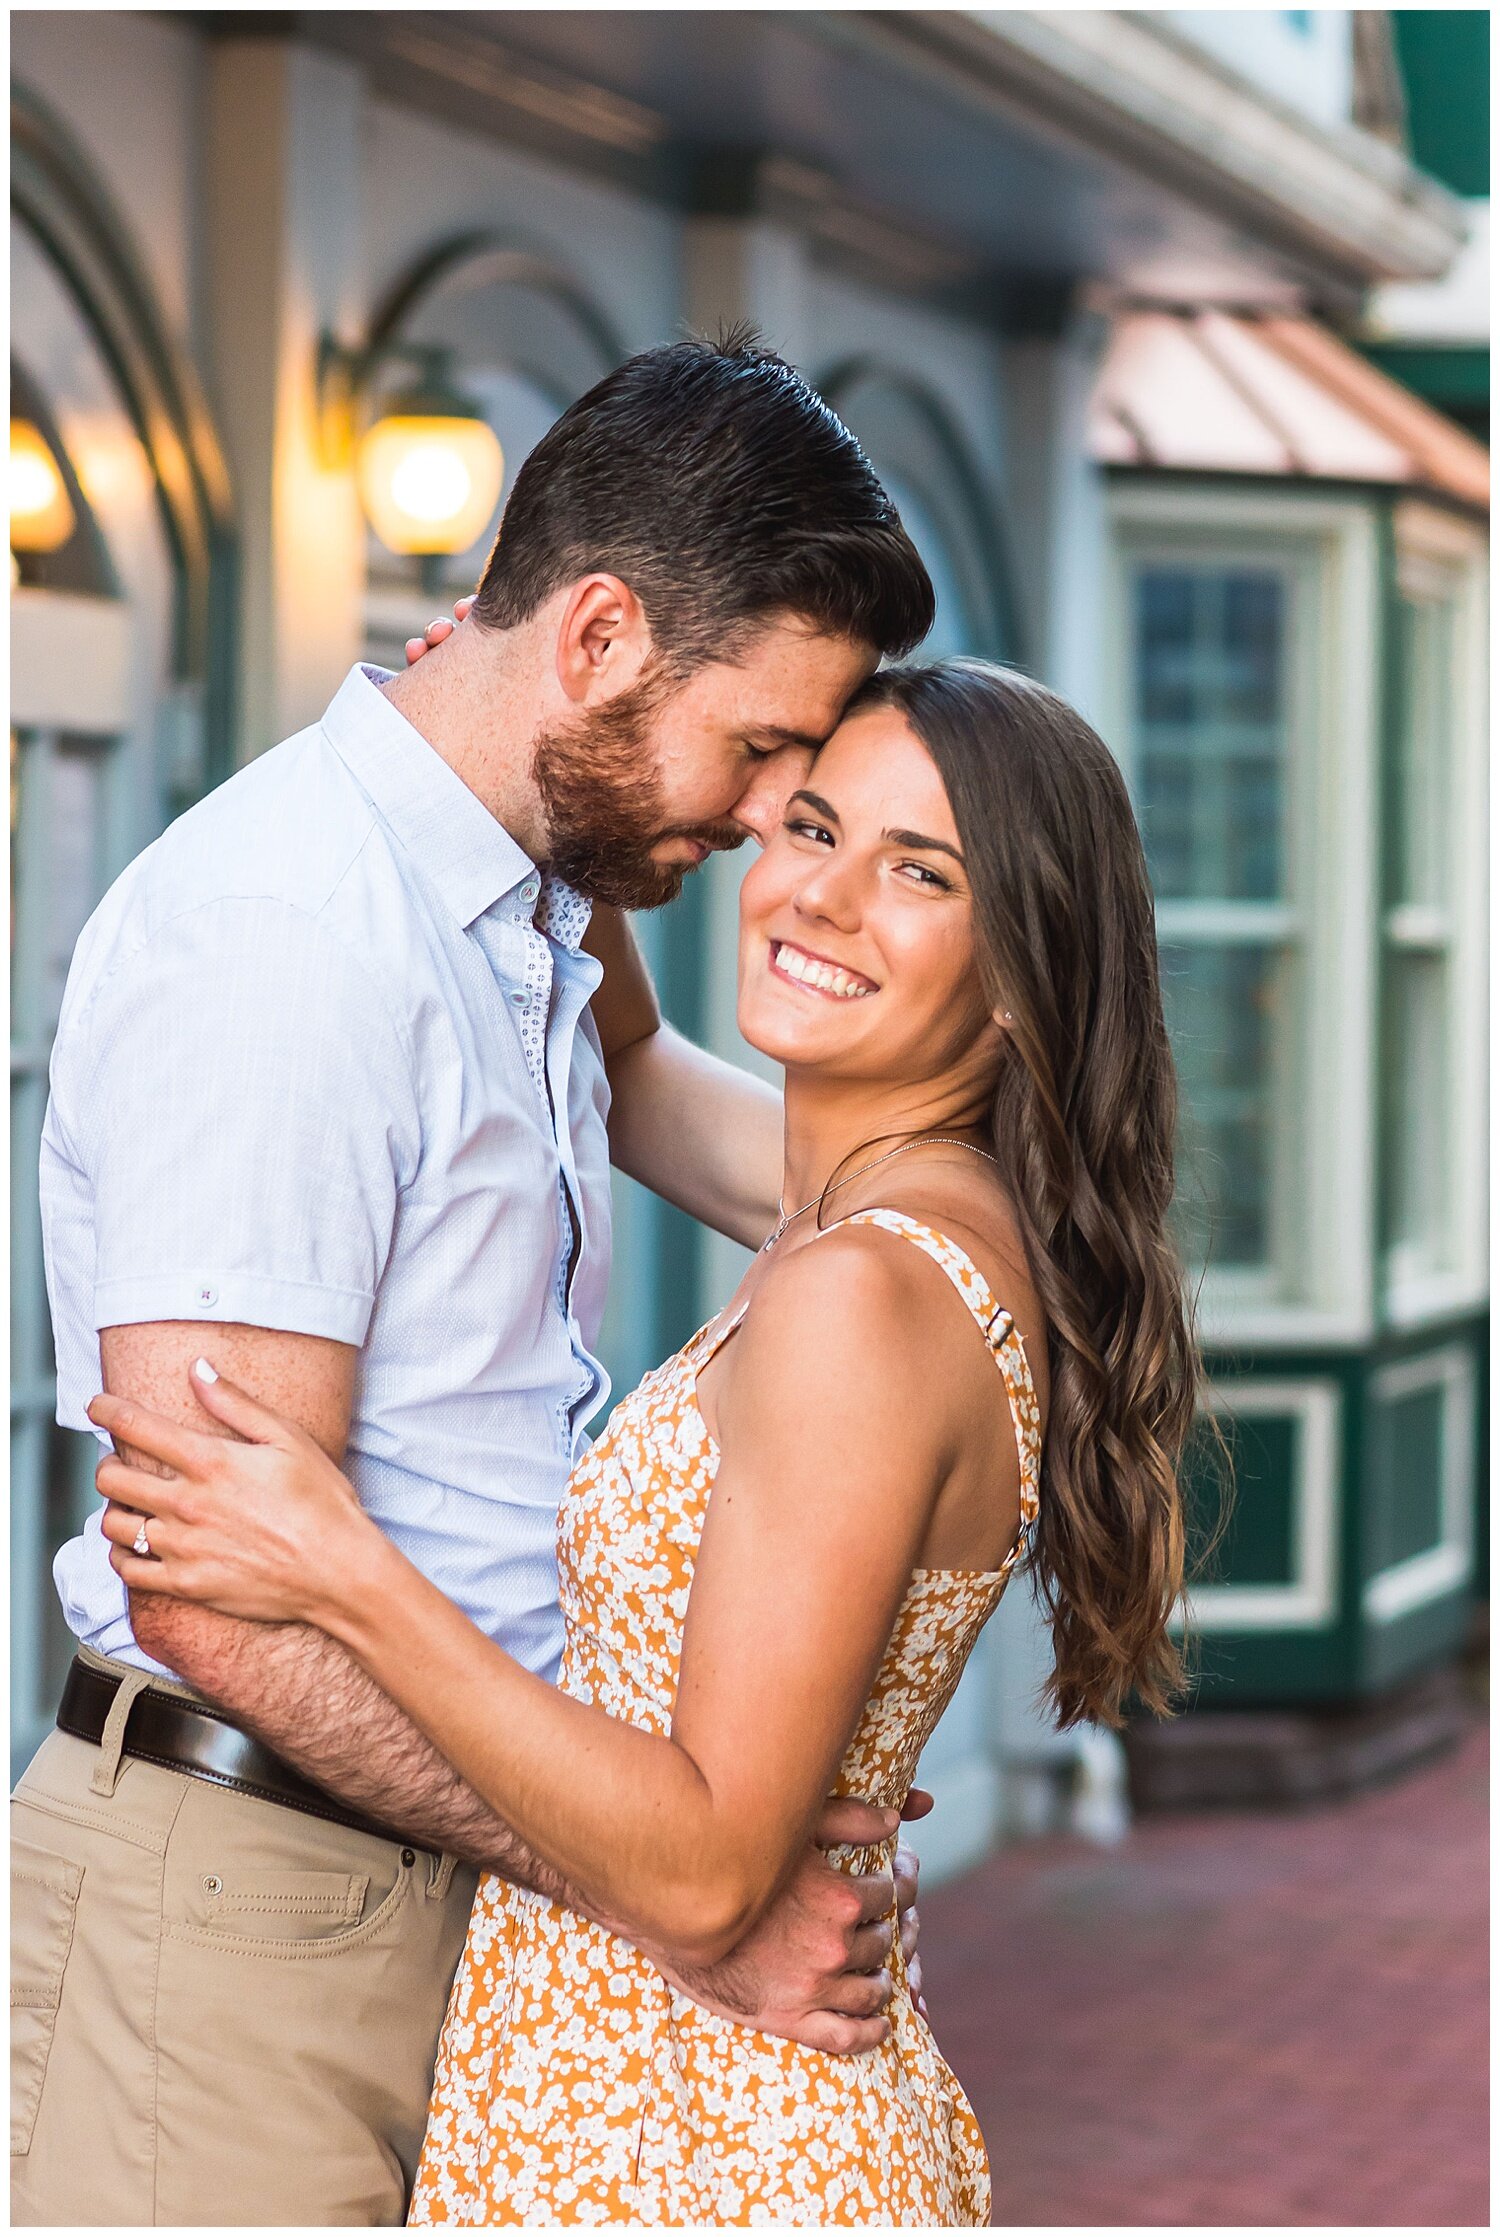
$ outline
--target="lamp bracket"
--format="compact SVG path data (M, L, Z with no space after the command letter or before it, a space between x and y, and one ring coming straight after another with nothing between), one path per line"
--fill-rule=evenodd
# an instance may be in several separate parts
M516 286L540 290L561 305L592 345L602 369L621 361L628 348L576 283L537 252L494 230L476 229L442 241L418 259L392 283L372 313L364 341L350 345L327 333L320 340L316 376L316 402L319 448L328 467L348 466L354 449L359 401L377 370L392 359L424 357L427 369L434 368L434 348L402 340L402 328L426 300L444 288L468 291L491 286Z
M331 470L347 467L353 455L358 431L359 406L378 373L392 365L408 365L418 381L437 391L450 386L451 351L445 345L409 342L393 335L358 345L349 345L326 333L320 338L316 372L316 406L319 449L324 467Z

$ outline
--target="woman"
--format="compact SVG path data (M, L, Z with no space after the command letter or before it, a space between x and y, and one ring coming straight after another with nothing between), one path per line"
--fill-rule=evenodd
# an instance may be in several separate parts
M1167 1228L1174 1100L1144 862L1122 779L1096 735L1055 696L1015 673L957 662L881 673L865 687L742 887L739 1026L787 1075L783 1216L726 1310L618 1406L564 1496L557 1543L568 1644L557 1690L516 1666L393 1550L312 1441L219 1379L199 1395L243 1445L134 1419L130 1438L178 1472L166 1481L108 1458L99 1467L117 1568L130 1586L198 1597L242 1617L313 1622L341 1641L617 1936L567 1906L492 1879L481 1886L444 2033L412 2219L424 2222L586 2221L979 2224L989 2217L988 2165L973 2114L908 1996L896 1994L880 2048L840 2059L737 2026L672 1989L632 1942L718 1959L771 1901L832 1788L894 1807L1024 1549L1052 1620L1057 1715L1117 1722L1128 1696L1165 1711L1181 1673L1167 1626L1182 1580L1182 1524L1174 1468L1193 1405L1194 1355ZM129 1552L141 1514L154 1560Z

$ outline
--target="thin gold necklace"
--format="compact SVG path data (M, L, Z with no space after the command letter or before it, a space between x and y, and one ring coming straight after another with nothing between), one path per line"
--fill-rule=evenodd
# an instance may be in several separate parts
M784 1197L778 1196L778 1224L761 1249L768 1250L775 1244L794 1221L823 1200L832 1185L841 1188L900 1154L917 1147L947 1145L967 1149L998 1165L998 1158L980 1146L957 1137L919 1136L896 1147L844 1177L835 1184L827 1184L815 1197L791 1213L785 1212Z

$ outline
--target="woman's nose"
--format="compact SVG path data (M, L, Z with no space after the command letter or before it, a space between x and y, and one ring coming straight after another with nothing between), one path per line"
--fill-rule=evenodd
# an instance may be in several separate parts
M802 880L791 895L794 911L813 921L821 921L847 933L858 929L862 914L861 880L857 865L832 853Z

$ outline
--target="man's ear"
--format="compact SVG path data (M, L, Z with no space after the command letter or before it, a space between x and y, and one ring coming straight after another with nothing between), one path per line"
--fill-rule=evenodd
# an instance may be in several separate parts
M579 704L608 698L637 681L652 648L643 608L628 584L614 575L595 572L576 581L567 596L559 620L556 644L556 673L564 694Z

